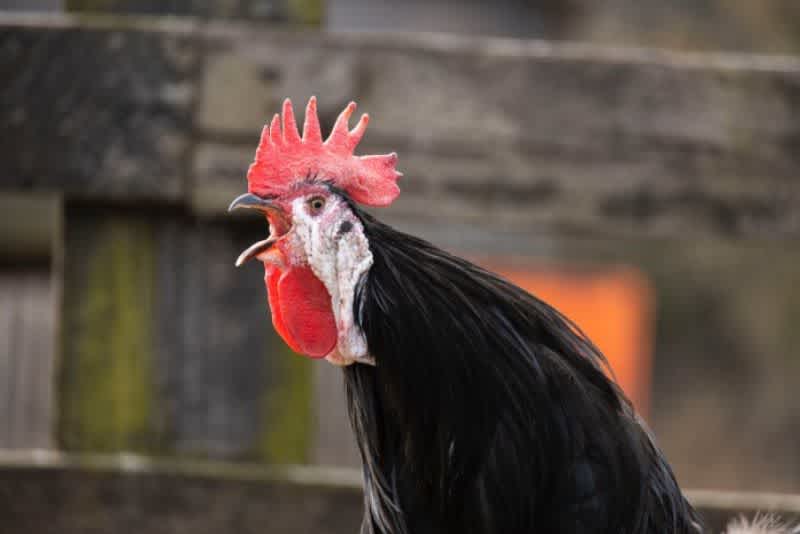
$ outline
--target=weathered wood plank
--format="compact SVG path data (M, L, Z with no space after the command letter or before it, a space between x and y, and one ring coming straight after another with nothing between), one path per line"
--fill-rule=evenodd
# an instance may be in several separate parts
M275 23L301 24L318 26L322 20L323 0L273 0L263 1L241 0L173 0L166 2L159 0L66 0L66 9L71 12L133 14L194 16L212 18L230 18Z
M56 237L56 230L59 226L60 213L60 199L55 195L40 195L12 192L0 192L0 211L3 215L3 223L0 227L0 263L17 265L21 262L45 265L49 263L53 254Z
M270 327L262 274L241 272L232 265L239 252L266 232L264 225L240 226L185 217L149 216L123 210L86 211L85 207L67 210L64 316L64 355L62 361L60 407L60 444L68 450L111 451L128 450L301 463L308 460L311 448L312 388L311 362L292 355Z
M230 145L202 146L196 153L194 194L209 202L201 190L220 191L225 180L239 187L258 134L256 114L265 122L286 94L303 103L310 94L320 94L320 116L328 126L346 101L353 97L374 117L362 151L399 151L403 194L390 213L410 218L472 222L476 224L590 234L683 236L687 233L732 236L800 236L800 129L794 117L800 116L800 61L788 58L722 55L694 55L640 50L596 49L580 45L436 36L402 37L301 35L247 31L234 27L213 24L207 32L210 64L233 64L250 85L235 105L255 112L234 132L213 101L201 100L200 110L209 139L216 132L235 133L249 143L250 153ZM203 94L214 94L227 84L223 77L205 78Z
M176 451L206 454L218 457L246 457L297 463L307 460L309 447L311 383L310 362L294 357L274 333L268 319L266 292L257 265L245 267L257 272L241 272L232 265L240 251L262 236L265 229L262 225L250 225L246 228L224 224L183 220L166 224L158 239L158 361L160 393L169 414L168 431Z
M142 471L69 468L41 468L26 466L0 468L0 513L9 532L57 532L61 534L75 534L89 532L113 532L119 534L178 534L189 532L196 534L259 533L282 534L351 534L358 531L363 507L361 491L357 486L302 482L288 477L265 480L259 476L259 466L250 465L251 477L240 479L204 475L194 476L172 472L155 473L146 468Z
M800 60L783 57L687 54L471 37L335 35L260 30L242 25L215 23L200 28L162 23L152 31L143 30L140 18L125 22L101 18L27 18L0 17L4 106L0 114L11 169L9 187L50 186L81 195L177 199L189 154L196 154L187 199L200 199L220 212L231 194L239 190L260 129L286 94L302 102L310 93L319 93L322 121L329 126L339 109L352 97L375 117L363 151L400 151L404 194L391 213L408 218L459 220L486 226L593 235L797 237L800 233L800 129L794 119L800 112ZM221 166L229 170L224 176L208 172ZM62 72L76 71L65 85ZM36 108L40 101L55 102L48 108ZM194 124L200 136L187 138Z
M158 451L163 447L160 407L154 394L154 326L156 256L154 229L151 223L119 214L108 214L102 217L78 216L68 211L65 240L64 293L62 312L64 333L59 378L59 442L64 449L107 451L123 450Z
M67 24L71 19L59 17L42 17L55 23L41 26L0 22L0 156L4 163L2 187L20 189L54 189L76 196L130 200L137 197L174 199L182 192L183 166L190 143L191 113L199 55L191 36L191 28L175 25L170 33L121 27L89 28ZM11 20L29 21L32 17L6 16Z
M0 430L0 448L9 448L11 444L11 432L7 425L12 416L13 407L10 392L13 385L11 378L12 368L12 355L15 351L15 338L14 334L16 327L14 319L14 308L13 283L6 277L0 277L0 316L0 334L5 334L0 336L0 351L4 356L0 358L0 421L4 422Z
M267 468L263 466L189 461L176 462L131 455L118 456L43 454L31 455L0 453L0 508L5 523L16 532L57 532L65 534L91 532L174 534L189 532L200 534L246 533L267 532L274 534L314 533L321 534L350 534L357 531L363 508L359 471L310 468ZM752 518L758 511L771 511L787 521L800 520L800 495L785 494L688 491L688 496L706 520L709 532L723 532L727 523L741 515ZM52 512L42 515L43 507Z
M311 463L318 465L360 467L361 460L357 444L351 428L347 410L347 405L341 369L328 365L314 365L315 384L314 413L313 445Z
M51 274L45 269L22 271L0 270L0 387L0 448L49 448L52 442L54 371L55 324L56 298Z

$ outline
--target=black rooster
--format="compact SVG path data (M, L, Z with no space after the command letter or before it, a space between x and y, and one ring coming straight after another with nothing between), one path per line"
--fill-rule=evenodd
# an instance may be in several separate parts
M397 232L351 205L364 228L375 261L357 289L355 314L377 366L353 365L344 369L350 413L364 462L367 514L364 533L681 533L698 532L698 518L682 494L667 463L618 387L604 374L604 359L596 347L556 310L512 284L461 259L452 256L419 239Z
M351 132L347 125L354 103L341 114L328 141L322 142L314 101L308 103L303 139L298 134L290 102L284 104L282 127L278 114L266 129L248 175L249 191L230 206L262 210L270 221L271 235L243 252L236 264L254 257L264 262L273 324L293 350L343 365L350 415L362 456L365 491L364 534L700 533L699 518L681 493L667 462L622 392L606 375L604 357L577 327L553 308L505 280L414 237L395 231L361 210L357 204L388 205L397 196L395 155L358 157L351 155L367 124L366 115Z

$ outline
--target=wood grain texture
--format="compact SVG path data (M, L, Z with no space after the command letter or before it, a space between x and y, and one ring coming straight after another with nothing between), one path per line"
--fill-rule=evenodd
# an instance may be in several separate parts
M25 272L2 270L0 274L0 448L48 448L52 446L51 434L53 419L54 386L53 379L56 317L55 319L56 300L52 277L47 270L30 270Z
M350 534L357 531L363 508L359 474L357 470L306 468L271 469L256 465L201 462L167 462L128 454L117 457L61 455L38 455L32 460L30 455L2 453L0 457L0 508L5 524L17 532L57 532L65 534L92 532L171 534L190 532L198 534L249 533L268 532L272 534ZM800 497L796 495L707 491L693 491L688 495L706 520L710 532L722 532L727 523L739 516L753 517L757 511L772 511L787 521L796 521L800 516Z
M211 476L186 476L167 473L160 474L86 469L46 469L21 467L0 469L0 508L5 526L12 532L75 534L90 532L113 532L119 534L179 534L189 532L196 534L259 533L282 534L351 534L358 531L362 510L362 497L360 489L283 481L233 480Z
M174 199L180 194L184 171L183 163L190 145L191 112L198 55L186 31L163 33L120 28L93 29L66 25L38 27L0 23L0 156L4 162L3 187L18 189L50 189L62 191L72 196L122 199L145 198Z
M310 363L293 356L273 331L269 321L263 275L258 264L236 269L233 263L239 252L258 239L265 230L262 225L240 226L181 219L177 221L162 221L158 238L157 354L160 396L169 415L166 423L171 445L177 452L209 455L215 457L246 457L278 462L300 463L307 460L309 445L311 382Z
M310 458L312 419L312 386L311 361L292 355L270 327L262 272L256 264L238 271L233 264L238 254L266 230L263 225L243 226L164 215L145 216L127 211L84 209L67 209L63 355L60 377L60 445L71 451L136 451L165 454L172 453L218 458L248 458L280 463L303 463Z
M74 216L68 210L65 240L64 295L62 310L64 332L59 380L59 445L67 449L104 451L127 450L156 452L163 448L163 430L159 423L162 412L155 396L154 367L154 325L156 259L154 231L151 223L116 214L99 218Z
M347 101L354 98L374 118L361 152L399 151L403 196L387 213L411 219L466 222L488 228L529 229L554 234L681 237L687 234L737 238L794 238L800 235L800 130L794 117L800 116L800 60L783 57L682 53L442 35L332 35L265 30L226 22L195 26L163 23L146 32L140 19L124 23L100 18L29 18L4 15L0 20L0 74L5 72L0 124L12 142L2 143L12 167L11 187L46 186L100 198L136 195L200 205L202 213L224 210L230 195L239 191L260 130L286 95L301 103L312 93L320 96L320 118L328 128ZM38 109L33 102L54 102Z
M318 94L321 120L328 127L347 101L354 98L373 118L360 153L399 152L403 195L387 213L411 219L469 223L483 227L529 229L556 234L681 237L687 234L729 237L796 237L800 232L800 129L794 117L800 116L800 61L777 57L695 55L639 50L597 49L570 44L436 36L335 36L254 32L215 23L206 32L210 62L235 62L243 80L261 80L262 90L251 86L245 93L259 96L236 101L266 121L284 96L291 96L301 106L311 94ZM203 197L203 188L220 193L226 180L238 188L252 154L243 149L236 165L236 146L253 146L258 129L253 115L234 133L222 117L215 124L208 109L203 131L208 139L224 129L229 142L204 146L196 154L194 195ZM224 78L205 79L205 95L226 84Z
M3 216L3 223L0 228L0 264L9 265L21 263L47 265L53 253L61 215L59 198L54 195L36 195L28 193L8 192L0 191L0 212Z
M167 2L160 0L65 0L67 11L94 13L110 13L127 15L134 14L191 16L207 18L240 19L265 23L301 24L319 26L323 15L323 0L274 0L264 1L242 0L171 0Z
M341 369L330 365L314 365L314 407L315 423L313 431L311 458L311 463L318 465L331 466L345 466L357 468L361 466L361 461L357 443L351 429L347 409L347 404Z

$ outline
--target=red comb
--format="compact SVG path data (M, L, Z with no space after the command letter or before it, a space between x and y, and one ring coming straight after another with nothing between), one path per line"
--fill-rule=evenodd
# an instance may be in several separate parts
M270 125L264 127L256 154L247 174L249 192L262 196L277 196L290 191L296 183L307 181L309 177L330 181L337 187L343 190L355 201L368 206L386 206L392 203L400 192L396 182L400 174L395 168L397 157L395 153L384 155L354 156L353 152L363 135L369 120L369 116L364 113L353 130L349 130L349 120L357 105L352 101L340 114L327 140L323 142L317 113L316 98L312 96L307 105L302 139L298 132L291 101L287 99L283 102L282 121L278 113L274 116Z

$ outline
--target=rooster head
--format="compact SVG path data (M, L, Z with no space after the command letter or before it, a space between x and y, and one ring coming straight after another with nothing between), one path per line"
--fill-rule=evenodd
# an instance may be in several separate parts
M284 100L282 115L277 114L263 130L255 158L247 173L248 191L233 201L228 210L244 208L261 211L268 220L271 235L243 250L236 262L237 267L254 258L263 263L269 304L275 329L293 350L313 358L325 358L334 364L345 365L356 362L372 363L363 334L355 323L353 313L356 286L372 265L372 256L362 223L352 208L354 202L370 206L387 206L398 196L396 154L356 157L353 152L363 135L369 119L365 113L353 129L349 129L349 120L357 105L350 103L339 116L327 140L323 141L316 108L316 99L312 96L307 105L302 138L298 131L291 102Z

